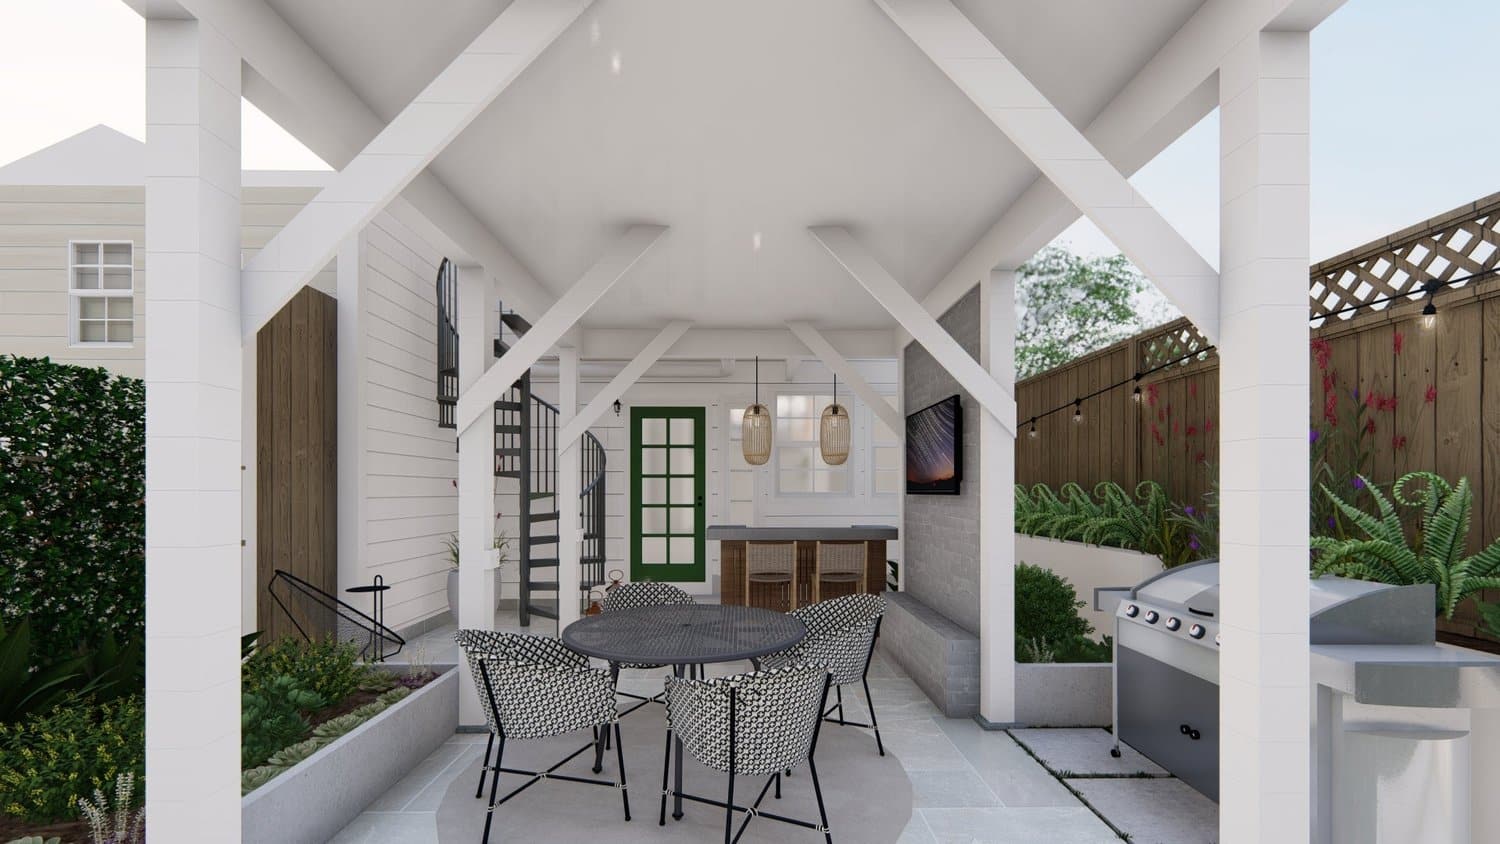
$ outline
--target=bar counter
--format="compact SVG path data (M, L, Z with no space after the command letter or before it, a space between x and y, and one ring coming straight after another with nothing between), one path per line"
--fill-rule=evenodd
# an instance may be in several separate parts
M752 584L749 596L745 594L745 561L747 545L757 542L794 542L797 568L797 591L795 606L804 606L813 602L813 584L817 576L817 549L819 541L840 542L862 541L865 545L866 573L866 591L873 594L885 591L887 573L886 542L900 536L897 527L886 525L768 527L750 527L743 525L711 525L706 530L705 539L721 542L720 569L721 603L746 605L785 610L785 586L778 584ZM852 593L857 584L831 582L823 584L820 595L824 599Z

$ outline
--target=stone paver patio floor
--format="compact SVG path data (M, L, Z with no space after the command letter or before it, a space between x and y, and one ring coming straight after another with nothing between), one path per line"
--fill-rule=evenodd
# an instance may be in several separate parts
M1122 838L1007 732L986 732L970 719L946 719L903 672L877 654L869 675L886 749L901 761L913 788L913 813L904 830L892 830L891 841L906 844L1102 844ZM483 734L457 733L362 813L333 840L337 844L435 844L439 841L436 812L448 787L484 753ZM410 643L405 656L419 656L430 663L459 660L449 627L435 630ZM660 691L660 678L645 672L628 672L620 688L637 693ZM846 695L850 720L868 720L861 701ZM558 830L557 842L587 840L588 830ZM1135 806L1130 814L1133 827L1152 815L1150 807ZM746 670L745 666L734 664L709 669L712 675ZM860 788L859 782L827 783L826 788ZM552 621L533 626L532 632L552 633ZM1072 785L1087 794L1088 780L1074 780ZM797 830L788 829L788 841L799 840ZM512 618L500 629L516 629Z

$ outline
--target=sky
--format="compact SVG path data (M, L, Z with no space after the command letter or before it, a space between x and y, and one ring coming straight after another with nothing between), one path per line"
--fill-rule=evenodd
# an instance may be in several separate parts
M1312 34L1312 259L1316 262L1500 189L1500 157L1493 150L1500 133L1500 110L1494 107L1493 41L1500 28L1500 0L1350 0ZM0 0L0 166L101 122L140 139L144 135L143 22L122 0ZM1133 177L1132 183L1210 262L1217 264L1217 115L1212 113ZM244 105L242 160L248 169L326 169L326 165L248 103ZM1058 240L1082 254L1111 254L1117 251L1090 223L1081 220Z

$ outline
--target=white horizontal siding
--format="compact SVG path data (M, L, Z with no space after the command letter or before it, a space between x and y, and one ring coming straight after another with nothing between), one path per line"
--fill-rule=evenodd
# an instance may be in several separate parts
M364 542L359 575L365 583L380 574L393 589L387 594L386 622L399 630L446 610L446 576L449 569L444 540L457 530L457 458L454 433L436 426L436 329L434 284L441 254L388 214L380 214L364 233L362 294L365 331L364 475L366 492Z

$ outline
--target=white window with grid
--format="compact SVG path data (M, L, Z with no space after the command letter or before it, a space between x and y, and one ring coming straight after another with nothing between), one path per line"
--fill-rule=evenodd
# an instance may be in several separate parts
M774 441L777 491L783 494L827 494L844 495L849 493L849 464L830 466L823 461L819 447L819 424L822 411L832 400L832 395L807 395L786 394L777 396L775 414L775 437Z
M869 412L870 449L872 456L872 491L876 494L899 494L903 487L903 445L900 432L891 431L876 413ZM897 400L892 396L883 396L894 409Z
M70 241L69 246L69 272L70 342L74 345L132 345L134 336L134 296L133 243L128 241Z

